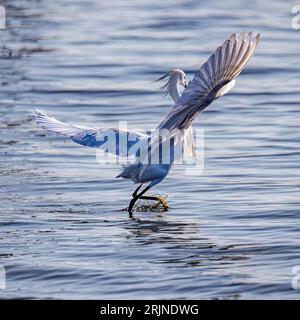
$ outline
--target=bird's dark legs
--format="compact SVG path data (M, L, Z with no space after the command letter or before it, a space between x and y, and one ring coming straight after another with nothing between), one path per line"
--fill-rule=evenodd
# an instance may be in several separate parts
M138 190L139 190L142 185L140 185L135 191L133 195L135 195L131 201L130 202L128 209L129 214L129 218L132 218L132 209L136 201L146 192L150 189L150 186L148 186L142 191L138 194L136 194Z
M162 205L166 211L169 207L169 205L166 199L160 195L158 196L142 196L138 199L153 200L157 201L157 205L154 207L158 207L159 204L163 204Z
M134 199L137 195L137 193L142 186L144 184L141 184L141 185L137 187L137 189L133 192L132 196Z
M138 199L152 200L160 201L159 200L159 198L155 196L142 196Z
M133 198L130 203L128 209L129 214L129 218L132 218L132 209L134 205L138 199L153 200L158 201L158 205L160 202L163 206L165 210L167 210L169 206L167 200L165 199L161 196L143 196L144 193L148 191L151 187L150 185L148 186L142 191L138 194L138 192L142 186L144 184L141 184L134 192L132 195Z

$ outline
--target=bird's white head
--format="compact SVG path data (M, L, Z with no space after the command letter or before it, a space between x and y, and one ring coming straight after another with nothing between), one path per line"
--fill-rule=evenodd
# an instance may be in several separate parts
M185 89L187 86L187 78L185 72L180 69L174 69L170 71L170 77L172 77L177 78L178 84L184 87Z
M165 83L161 88L165 96L170 95L174 101L175 102L177 101L180 96L179 88L178 87L179 85L185 88L187 87L187 78L185 72L180 69L173 69L158 79L157 78L156 82L158 81L165 80Z

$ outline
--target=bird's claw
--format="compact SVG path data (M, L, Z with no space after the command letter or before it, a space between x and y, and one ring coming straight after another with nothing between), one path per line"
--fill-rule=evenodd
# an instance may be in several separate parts
M166 199L163 197L159 195L157 198L158 200L157 204L153 207L158 208L159 205L161 204L163 207L165 211L167 211L169 207L169 205Z
M160 202L166 211L169 207L169 205L167 201L164 197L160 196L158 197Z

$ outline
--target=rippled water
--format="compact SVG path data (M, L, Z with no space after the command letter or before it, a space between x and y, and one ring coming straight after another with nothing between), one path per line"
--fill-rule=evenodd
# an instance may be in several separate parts
M300 32L291 28L291 8L294 3L289 1L231 1L104 1L91 0L19 1L2 1L7 10L7 30L2 30L0 112L0 192L0 264L7 268L7 289L0 291L1 298L237 298L299 298L300 292L291 288L292 267L300 263L300 232L299 191L300 175L299 128L300 112L299 65ZM250 30L262 33L262 39L256 54L240 77L232 93L215 102L195 122L195 128L205 128L205 168L202 174L187 176L179 165L154 191L166 195L172 208L165 214L136 212L141 221L130 221L124 211L134 187L132 183L114 178L121 168L117 165L100 165L96 163L95 150L78 146L62 137L40 130L30 121L29 112L36 107L42 107L60 120L97 126L117 126L119 120L129 120L129 127L151 129L159 123L171 104L169 100L162 97L153 81L171 68L178 67L184 69L191 79L193 73L215 48L231 33Z

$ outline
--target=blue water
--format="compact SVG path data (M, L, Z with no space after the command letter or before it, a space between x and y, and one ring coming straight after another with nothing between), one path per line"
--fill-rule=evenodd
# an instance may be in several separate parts
M2 2L7 11L7 30L1 30L0 89L0 264L6 268L6 290L0 289L0 298L46 298L121 299L138 298L299 299L300 291L292 288L292 267L300 264L300 153L299 149L300 95L299 77L300 67L300 32L291 28L293 1L199 1L194 0L162 1L158 0L142 1L55 0L51 1L8 0ZM30 121L29 112L39 106L61 120L93 126L118 127L118 120L128 120L129 127L151 129L159 123L171 105L170 100L162 97L153 81L171 68L183 68L191 79L194 72L231 33L250 30L261 32L262 38L256 54L239 78L233 91L210 106L195 122L194 127L205 129L205 165L203 173L186 176L181 166L175 167L167 178L152 191L167 196L171 209L164 214L140 212L135 214L141 221L131 221L122 209L126 208L134 187L133 183L114 178L121 169L117 164L99 165L96 161L95 150L81 147L62 137L39 129Z

